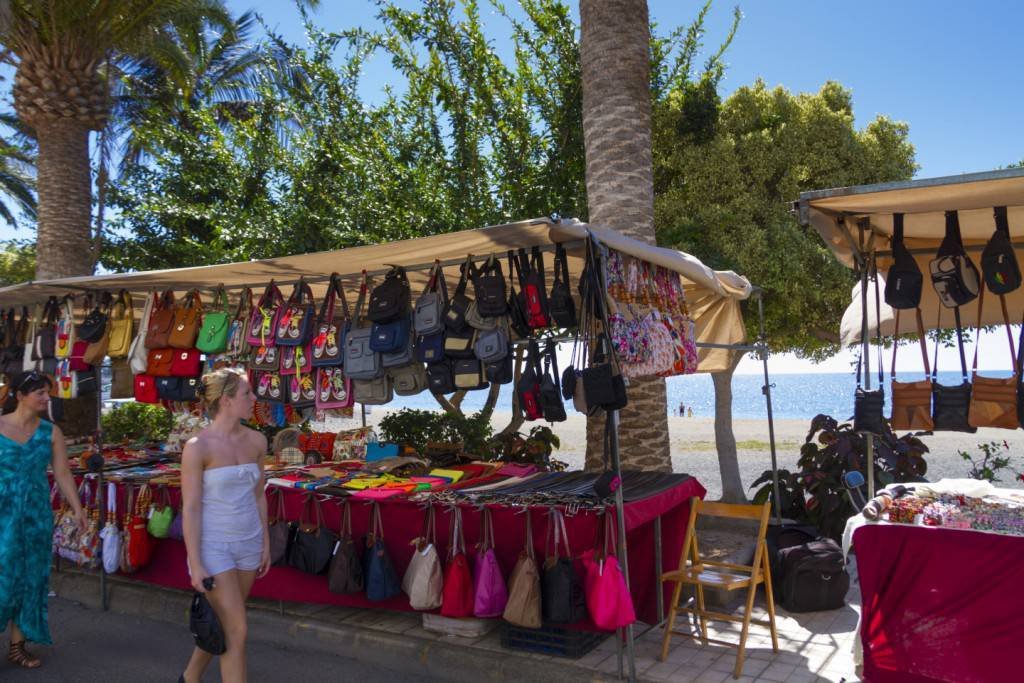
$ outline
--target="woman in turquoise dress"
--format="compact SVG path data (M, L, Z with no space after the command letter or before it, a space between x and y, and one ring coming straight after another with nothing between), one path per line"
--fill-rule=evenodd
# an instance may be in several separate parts
M48 582L52 549L53 516L50 504L47 466L52 464L55 480L75 516L80 531L86 530L87 521L68 462L64 437L59 427L41 418L47 410L51 380L37 371L17 374L7 385L9 389L0 418L0 512L4 519L0 531L0 624L10 624L10 645L8 660L15 665L27 668L37 668L42 662L25 650L26 639L41 644L51 644L47 616Z

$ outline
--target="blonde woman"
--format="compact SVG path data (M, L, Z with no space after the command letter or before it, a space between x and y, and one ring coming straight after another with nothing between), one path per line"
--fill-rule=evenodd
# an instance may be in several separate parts
M271 566L263 469L268 442L263 435L242 425L241 421L251 417L255 396L244 373L235 369L223 368L205 375L202 380L201 397L211 424L186 443L182 457L182 496L183 526L193 589L206 595L221 623L226 637L226 652L220 656L221 680L225 683L241 683L247 680L245 643L247 630L245 603L255 579L264 576ZM199 682L213 657L196 647L181 680L188 683ZM202 581L213 578L213 588L207 591Z

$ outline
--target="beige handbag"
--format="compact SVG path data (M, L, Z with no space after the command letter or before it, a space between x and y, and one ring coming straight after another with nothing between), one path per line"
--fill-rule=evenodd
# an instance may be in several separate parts
M1020 425L1017 409L1017 388L1018 380L1016 372L1009 378L992 378L980 376L977 371L978 357L978 349L980 345L982 310L986 285L982 282L978 305L976 332L977 336L973 363L972 388L968 417L968 423L973 427L990 427L1008 429L1017 429ZM1016 356L1005 298L1000 296L1002 310L1010 351L1011 367L1015 367Z
M109 340L107 354L111 359L126 358L131 350L134 317L131 296L126 290L122 289L119 294L113 306L109 320Z
M443 575L440 559L436 549L435 507L429 506L425 517L423 534L411 542L415 549L402 582L402 588L409 598L410 606L416 610L432 610L440 607L443 587Z
M526 510L526 537L525 546L511 574L508 585L509 593L508 600L502 617L511 624L526 628L540 628L542 624L541 611L541 595L540 576L534 555L531 516L529 509Z
M137 332L130 348L128 356L132 372L136 374L145 374L148 363L148 350L146 344L146 336L155 300L160 296L154 292L148 295Z
M932 383L929 378L930 370L920 307L916 311L916 323L926 379L915 382L896 382L896 355L898 347L898 339L894 339L891 373L892 411L889 425L893 431L907 431L912 430L931 431L935 428L931 410L932 392ZM896 309L896 329L898 333L900 321L900 309Z
M110 399L127 399L134 398L134 386L132 373L127 359L123 358L111 359L111 380Z

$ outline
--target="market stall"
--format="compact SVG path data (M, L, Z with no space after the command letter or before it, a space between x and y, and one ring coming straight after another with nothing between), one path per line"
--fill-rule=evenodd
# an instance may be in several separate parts
M793 206L804 224L814 227L839 261L857 272L858 282L840 328L843 345L861 345L854 426L866 434L869 453L880 430L972 433L979 428L1018 429L1024 416L1019 410L1020 346L1012 327L1024 317L1024 293L1018 261L1024 242L1024 168L959 176L805 192ZM1022 553L1021 522L1022 498L994 500L975 492L944 498L917 484L919 496L912 493L887 512L895 523L859 524L859 517L852 520L846 537L857 556L863 604L860 631L866 681L997 681L1015 679L1009 634L1020 631L1024 594L1013 558ZM881 354L882 336L911 335L910 347L919 346L926 377L897 376L899 338L884 362ZM957 382L943 381L938 373L938 339L929 346L925 334L931 330L951 330L958 353ZM999 337L1006 335L1007 347L999 343L1002 373L978 372L978 336L986 326L995 326ZM866 467L869 498L875 495L874 468ZM964 329L975 328L974 343L964 344Z
M658 493L625 504L635 479L620 471L615 428L619 401L614 379L724 370L730 348L764 349L747 345L740 304L754 289L735 273L712 271L690 255L646 245L609 230L576 222L541 219L393 243L235 264L35 282L0 289L0 304L6 311L5 370L34 366L56 376L58 401L96 392L94 362L86 362L97 344L108 343L117 391L126 391L117 374L131 373L135 400L161 403L187 414L202 369L235 364L247 368L263 409L256 411L261 424L297 423L313 415L350 412L353 403L379 404L427 390L438 396L513 384L515 408L529 421L564 419L563 399L584 411L604 410L609 416L608 469L616 484L597 496L596 479L582 483L588 505L555 496L539 509L539 517L564 516L573 556L592 546L599 519L614 519L621 568L642 619L657 622L664 594L656 589L655 570L670 568L681 541L674 532L685 526L689 498L705 492L696 480L678 481ZM467 545L478 541L477 500L443 498L470 491L472 482L445 480L452 470L424 461L411 473L375 477L361 470L357 478L381 500L373 506L349 491L353 537L370 531L369 510L380 509L387 544L400 571L412 555L408 544L421 530L424 506L445 512L465 508L463 532ZM280 521L302 527L301 496L315 495L324 512L314 528L340 529L338 500L327 489L351 485L351 471L365 466L356 459L354 466L276 482L286 502ZM282 567L257 588L257 596L369 605L365 599L328 593L322 576L297 578ZM519 513L534 504L493 500L494 550L506 576L523 547ZM155 544L153 557L130 572L137 579L185 587L182 545L172 539ZM577 346L572 366L560 375L552 346L561 339ZM421 329L421 309L438 311L446 319L435 329ZM405 301L390 312L381 290L390 287ZM358 330L373 339L360 354L350 355ZM112 338L115 322L136 339L130 346ZM537 518L532 536L538 549L549 525ZM91 338L97 320L107 323L106 339ZM409 602L397 596L377 605L400 609ZM481 454L458 453L456 462L481 460ZM439 544L446 545L445 522L437 522ZM604 401L594 403L592 390L607 389ZM103 526L106 506L99 505L97 524ZM384 336L396 347L373 347ZM632 651L631 624L623 624ZM125 517L124 532L136 521ZM125 498L122 483L115 498Z

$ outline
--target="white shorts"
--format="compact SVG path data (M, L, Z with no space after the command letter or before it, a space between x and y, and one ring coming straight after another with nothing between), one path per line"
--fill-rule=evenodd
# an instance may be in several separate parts
M211 577L233 569L245 571L254 571L258 569L260 564L263 546L262 535L249 540L232 542L201 542L200 556L204 567Z

